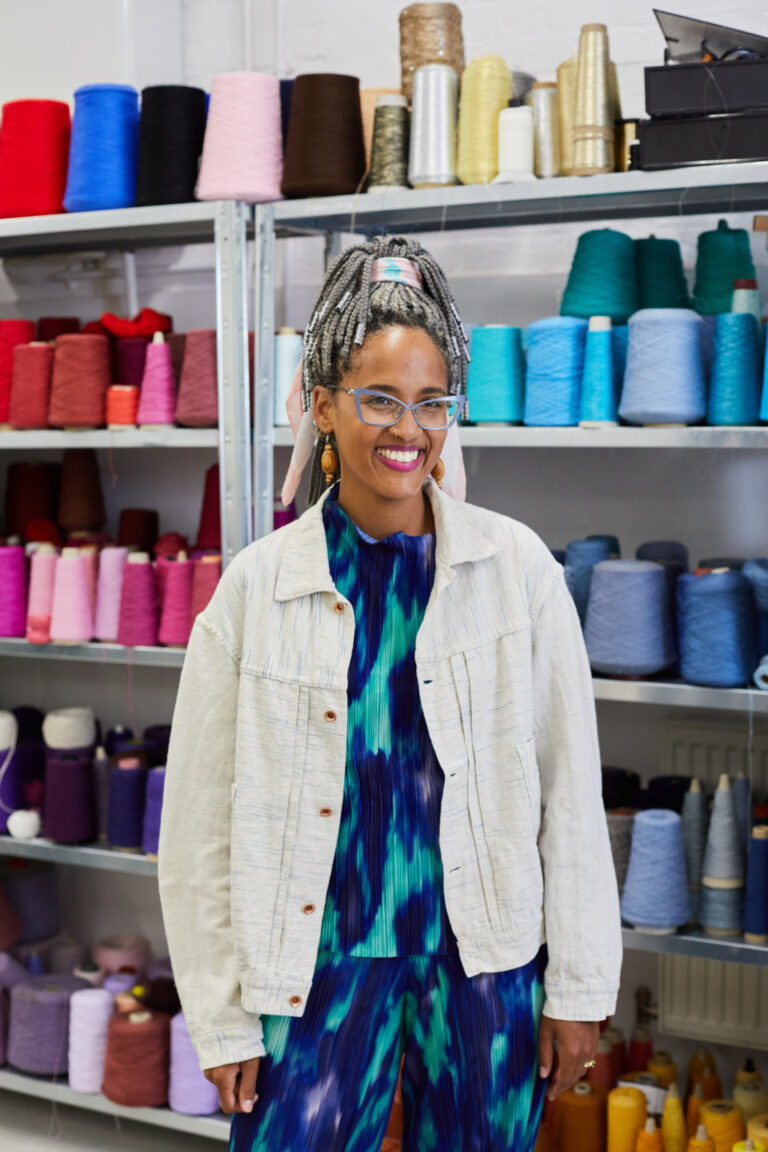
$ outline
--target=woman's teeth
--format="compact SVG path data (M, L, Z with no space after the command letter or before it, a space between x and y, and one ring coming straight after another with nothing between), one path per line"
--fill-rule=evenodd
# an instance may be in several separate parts
M388 459L403 463L412 463L420 456L420 450L414 450L410 451L402 450L393 450L380 448L376 450L379 454Z

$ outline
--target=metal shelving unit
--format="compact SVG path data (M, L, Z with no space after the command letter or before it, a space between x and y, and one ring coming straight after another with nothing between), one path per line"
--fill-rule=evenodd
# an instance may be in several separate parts
M2 638L0 642L0 656L61 662L77 661L107 665L129 665L135 667L148 667L181 669L186 649L141 646L133 647L96 642L74 645L32 644L21 638Z
M740 937L732 939L718 939L697 931L675 933L671 935L657 935L643 932L624 926L622 932L624 948L628 950L648 952L658 954L670 954L715 960L768 968L768 946L749 944Z
M0 431L0 450L21 450L25 451L52 450L61 450L72 447L110 450L119 449L146 449L151 448L174 449L217 449L220 440L217 429L187 429L183 428L155 429L127 428L116 431L109 430L81 431Z
M633 704L649 704L667 707L677 707L768 714L768 693L755 688L709 688L673 681L629 681L594 678L593 682L595 699L599 701L610 701Z
M217 1115L197 1117L174 1112L168 1108L132 1108L114 1104L101 1094L89 1094L78 1092L71 1088L66 1081L28 1075L4 1067L0 1071L0 1088L21 1094L137 1122L192 1135L208 1137L215 1140L229 1141L230 1120L221 1113Z
M18 857L98 870L157 877L157 862L141 854L116 851L99 845L77 846L62 845L43 838L27 840L15 839L7 835L0 835L0 856Z

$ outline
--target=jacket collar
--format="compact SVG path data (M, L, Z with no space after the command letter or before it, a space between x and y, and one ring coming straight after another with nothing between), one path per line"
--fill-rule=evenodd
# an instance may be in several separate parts
M275 598L279 601L323 591L336 592L330 571L322 507L329 494L329 489L291 525L285 530L288 534L276 585ZM452 580L452 569L457 565L483 559L492 555L498 550L492 540L478 529L468 506L443 492L430 476L423 486L431 504L435 523L436 543L435 557L436 573L444 584Z

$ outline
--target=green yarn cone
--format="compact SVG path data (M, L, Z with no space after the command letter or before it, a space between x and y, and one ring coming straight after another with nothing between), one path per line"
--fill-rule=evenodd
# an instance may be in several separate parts
M696 275L694 290L694 307L701 315L711 315L730 311L733 291L733 284L736 279L755 278L755 273L748 233L743 229L731 229L725 220L721 220L716 230L701 233L698 239Z
M560 310L560 315L586 318L598 315L611 317L612 322L623 324L637 308L634 241L624 233L609 229L600 229L583 233L579 238Z
M653 308L690 308L690 302L687 282L684 271L679 243L673 239L661 239L651 235L646 239L635 240L635 256L638 298L638 309Z

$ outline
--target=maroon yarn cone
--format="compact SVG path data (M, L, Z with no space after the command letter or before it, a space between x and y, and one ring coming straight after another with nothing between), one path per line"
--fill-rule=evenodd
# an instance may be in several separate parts
M218 422L216 335L215 329L192 330L186 334L184 358L176 409L176 422L182 426L197 427L215 427Z
M220 495L219 490L220 483L219 464L210 466L206 473L204 493L196 545L197 550L220 550L221 543Z
M137 509L125 508L120 513L117 543L120 546L139 549L139 551L151 553L158 538L159 528L159 518L156 510L148 509Z
M61 472L60 466L46 463L15 462L9 465L6 476L4 527L6 535L25 536L27 524L33 520L56 521L59 485Z
M158 599L156 573L151 562L142 563L132 562L130 557L123 570L118 631L118 643L127 646L156 646L158 641Z

